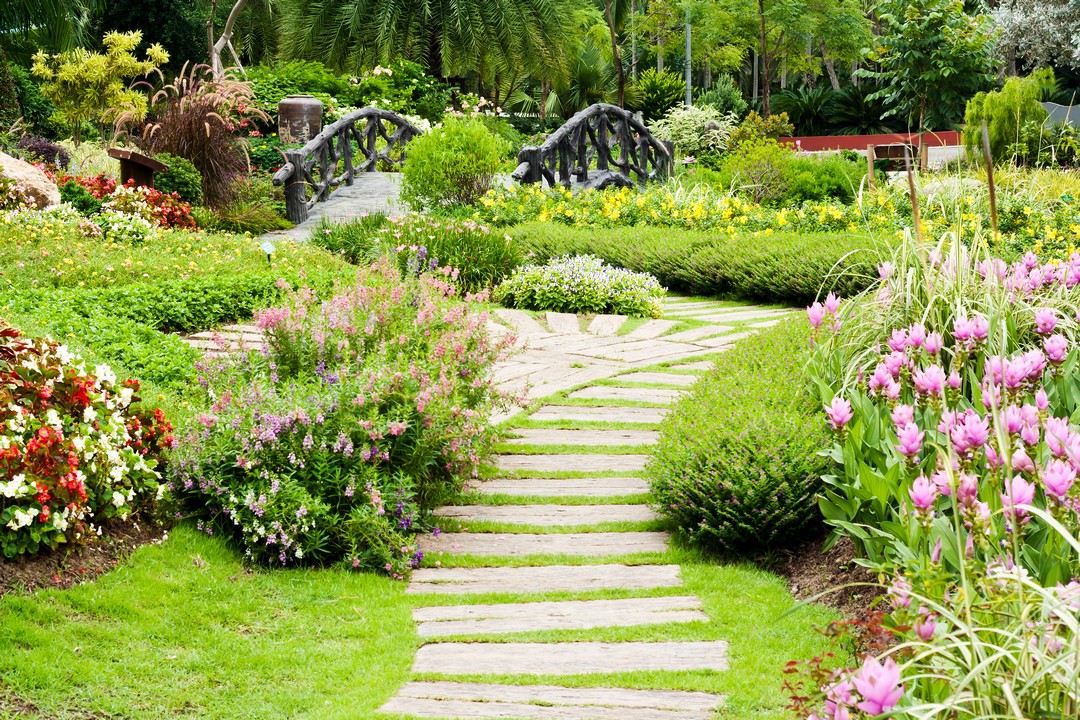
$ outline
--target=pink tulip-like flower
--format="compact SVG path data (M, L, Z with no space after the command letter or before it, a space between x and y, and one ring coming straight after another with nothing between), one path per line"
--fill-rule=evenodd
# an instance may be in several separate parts
M830 292L827 297L824 303L824 307L828 313L834 314L838 311L840 304L840 300L834 293Z
M890 413L890 417L895 427L900 428L914 421L914 409L911 405L903 404L897 404Z
M957 502L961 505L966 506L971 506L977 501L978 495L978 476L966 473L960 476L957 486L956 495Z
M853 704L854 699L853 694L854 687L850 680L845 678L826 688L825 716L831 720L845 720L850 717L848 710Z
M1035 317L1036 331L1041 335L1049 335L1054 331L1057 321L1055 310L1048 308L1043 308L1035 311Z
M1055 459L1048 462L1040 477L1047 493L1060 501L1065 499L1072 487L1076 479L1076 472L1069 463L1062 460Z
M807 313L810 324L815 329L820 328L824 320L826 313L824 306L820 302L816 302L807 309Z
M1019 447L1011 454L1011 467L1014 472L1023 473L1035 473L1035 464L1023 447Z
M894 267L892 263L888 261L884 261L878 268L879 273L879 277L884 280L890 278L893 273Z
M967 318L962 316L954 320L953 331L953 336L956 341L960 343L965 344L971 340L973 336L973 323Z
M953 369L949 375L947 379L947 383L950 388L954 390L960 389L962 383L962 379L957 370Z
M934 636L938 623L930 616L925 617L921 617L915 622L913 627L918 637L925 642L929 642Z
M886 356L883 361L887 369L894 378L898 377L903 369L907 364L907 359L903 352L895 351Z
M933 549L932 550L930 558L932 563L936 564L940 562L940 560L942 549L942 542L940 538L938 538Z
M867 657L859 673L854 680L856 688L864 699L856 706L872 717L892 710L898 703L905 689L900 683L900 671L895 661L890 656L883 664L874 657Z
M944 470L938 470L931 475L931 479L934 483L939 494L947 496L951 495L952 491L949 482L949 477Z
M937 498L938 494L935 484L921 474L913 483L908 492L914 506L921 511L928 511L932 509Z
M898 449L901 454L910 459L917 455L921 451L925 433L914 423L909 423L898 430Z
M902 389L902 387L899 382L893 381L887 384L883 390L883 394L887 400L892 401L899 399Z
M1040 387L1035 396L1035 404L1037 409L1041 412L1046 412L1049 407L1049 400L1045 389Z
M1068 340L1063 334L1055 334L1045 339L1043 345L1046 355L1052 364L1059 365L1064 361L1068 352Z
M911 603L910 593L912 588L910 584L902 577L897 577L887 591L890 601L896 609L910 607Z
M989 323L986 318L980 315L975 315L972 319L972 335L973 339L980 342L986 340L989 330Z
M902 353L907 346L908 337L906 329L893 329L891 336L887 341L888 347L895 353Z
M869 382L869 388L871 393L875 393L882 389L895 378L883 361L876 366L873 374Z
M1007 432L1012 435L1018 434L1024 425L1024 420L1020 408L1015 405L1011 405L1005 409L1004 418L1004 425Z
M1026 516L1026 511L1018 506L1031 505L1034 499L1035 491L1034 483L1027 482L1021 477L1015 475L1006 485L1006 492L1000 494L1006 514L1019 518ZM1017 453L1013 453L1014 461Z
M830 405L824 407L830 423L835 431L842 431L847 424L853 417L853 413L851 405L849 401L839 396L835 396Z
M947 379L945 372L939 365L933 365L923 370L916 370L912 376L916 391L921 395L928 395L939 396L943 394Z
M989 468L993 470L1003 468L1004 463L1001 457L992 445L986 445L985 452Z
M907 342L908 347L915 349L922 347L926 340L926 331L924 326L920 323L914 323L908 331Z
M1045 423L1045 440L1053 456L1057 458L1063 458L1067 456L1070 432L1068 420L1064 418L1049 417Z
M943 339L940 333L936 332L932 332L925 337L924 348L931 355L935 355L939 353L943 347Z

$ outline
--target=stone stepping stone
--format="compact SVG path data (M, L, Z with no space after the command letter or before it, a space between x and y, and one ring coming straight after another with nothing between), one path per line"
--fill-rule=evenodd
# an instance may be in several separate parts
M444 506L433 511L435 516L469 522L477 521L541 526L546 527L592 525L608 522L646 522L656 520L659 516L646 505L642 504L563 505L543 504L539 505L478 505Z
M430 718L456 718L462 720L485 720L491 718L518 718L522 720L708 720L713 717L713 710L723 704L724 697L700 692L661 690L635 690L619 688L573 688L537 685L527 686L423 681L407 683L395 696L380 708L381 713Z
M547 370L549 366L545 364L538 363L518 362L511 362L504 364L500 364L495 370L492 375L495 382L500 383L514 380Z
M684 310L675 310L674 315L689 318L695 318L703 315L718 314L735 314L765 312L781 312L755 305L740 305L736 306L728 305L723 305L718 303L711 306L706 305L702 305L698 307Z
M483 482L477 489L481 494L490 495L561 497L613 497L649 493L649 484L644 478L624 477L607 478L501 478Z
M627 335L627 337L639 339L652 339L658 337L677 324L677 321L652 319L647 321L636 328Z
M587 532L582 533L528 534L460 533L441 533L436 537L429 535L420 536L418 542L419 549L425 553L445 553L451 555L467 555L513 557L548 554L592 557L638 553L661 553L666 552L670 535L665 532Z
M571 337L564 335L550 335L539 339L534 339L531 343L531 349L546 350L561 353L568 353L606 346L626 344L631 341L626 337L616 336L601 337L590 335L580 335Z
M688 387L697 382L698 377L694 375L685 375L669 373L651 372L637 372L618 376L614 380L638 383L642 383L672 385L683 387Z
M718 323L731 322L741 322L756 321L776 318L790 313L790 311L784 310L762 310L760 311L734 312L729 313L696 315L694 319L707 322L714 322Z
M575 391L569 395L570 398L585 399L618 400L657 403L671 403L679 397L681 391L662 389L636 388L629 388L609 386L591 386Z
M664 408L615 407L609 406L574 406L546 405L530 415L530 419L541 421L567 421L572 422L593 421L653 424L661 422L668 409Z
M523 311L503 308L499 308L493 311L498 317L504 320L519 333L523 335L546 334L546 330L532 317Z
M615 600L569 601L423 607L413 609L413 619L418 625L417 629L420 637L443 637L452 635L495 634L550 630L585 629L607 627L622 627L671 623L708 622L708 617L702 610L701 600L693 596L619 599Z
M756 334L752 332L742 332L716 337L703 339L695 341L695 344L706 347L717 348L725 347L733 344L738 341Z
M656 340L640 340L614 345L592 348L585 348L569 351L573 354L607 359L625 362L633 362L645 360L658 361L663 358L670 358L685 353L692 353L700 348L687 343L671 342L666 338Z
M690 363L675 365L671 369L702 371L710 371L716 368L715 362L710 361L699 361Z
M406 590L406 594L451 594L572 592L612 589L649 589L681 586L679 565L642 565L600 564L599 565L455 568L422 568L412 571Z
M783 321L783 318L773 320L754 323L750 324L748 327L759 329L763 329L775 326L776 325Z
M550 429L515 429L511 431L522 436L505 440L505 443L515 445L533 444L540 445L577 445L600 446L649 445L657 443L658 433L654 431L640 430L572 430Z
M470 674L526 675L568 675L648 671L708 670L721 671L728 668L728 644L722 641L700 642L634 642L612 643L590 642L538 643L439 643L424 645L416 653L412 673L446 673L451 667Z
M487 331L491 336L500 337L512 333L513 331L504 325L490 320L488 320L485 325Z
M495 457L495 464L498 469L504 471L513 471L522 470L551 472L556 471L596 472L613 471L639 471L645 467L648 456L643 454L539 454L535 455L499 455Z
M626 316L616 315L597 315L590 324L588 328L588 332L595 335L608 336L615 335L622 326L626 320Z
M746 307L744 306L733 306L720 301L705 300L703 301L665 301L663 304L665 309L680 310L686 310L702 308L713 308L720 309L726 307Z
M559 313L550 311L546 313L546 319L548 326L552 332L563 334L581 334L580 326L578 320L577 315L570 313Z
M664 336L661 340L676 342L683 342L690 343L703 338L715 335L720 335L732 332L735 327L720 325L707 325Z

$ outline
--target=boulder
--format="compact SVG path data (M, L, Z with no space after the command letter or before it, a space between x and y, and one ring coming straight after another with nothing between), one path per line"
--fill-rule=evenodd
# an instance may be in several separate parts
M48 177L42 170L24 161L0 152L0 177L11 179L19 186L37 208L42 209L60 204L61 200L58 187Z

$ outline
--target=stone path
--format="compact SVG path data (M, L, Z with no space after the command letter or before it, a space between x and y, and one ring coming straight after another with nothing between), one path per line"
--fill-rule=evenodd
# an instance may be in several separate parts
M414 572L406 592L418 596L413 616L425 644L418 651L412 672L441 678L407 683L379 712L411 718L518 718L524 720L707 720L723 703L724 697L703 692L560 686L560 676L683 670L722 672L728 668L728 643L721 641L536 642L515 640L514 633L706 623L709 619L697 597L685 592L677 565L663 564L670 538L666 532L640 529L658 518L645 504L632 502L649 491L642 474L649 446L659 439L653 426L712 363L700 360L661 369L652 368L657 359L686 359L716 351L708 342L736 328L717 323L669 340L676 319L650 321L617 336L625 318L599 315L587 324L580 318L551 314L539 319L513 311L498 311L499 319L525 338L526 351L499 369L503 384L533 381L533 395L573 389L566 400L544 404L528 417L545 426L508 429L503 453L493 461L501 476L478 484L476 491L487 503L443 507L436 512L450 524L444 533L420 538L420 545L429 566ZM775 320L776 311L708 303L669 303L669 317L686 311L741 318L739 322ZM598 590L651 591L655 596L600 599L581 596ZM496 681L512 676L539 676L537 684L502 684ZM625 533L603 530L611 522L630 522ZM544 504L515 504L514 498L551 498ZM486 682L453 681L459 675L491 677ZM593 564L567 566L568 558L588 558ZM620 423L611 429L577 424L596 422ZM552 592L570 593L572 597L542 598ZM484 603L468 600L484 594Z
M678 566L667 563L670 535L656 529L657 515L640 499L649 492L643 473L649 448L659 439L655 428L675 401L713 364L708 358L758 327L779 320L782 310L668 298L663 319L640 322L624 331L628 319L610 314L586 318L553 312L537 316L513 310L496 310L488 331L516 334L520 353L494 370L500 387L536 398L565 393L534 410L528 418L535 426L508 430L503 453L493 458L499 477L477 484L474 503L438 509L447 531L418 538L428 566L414 571L405 592L416 597L413 618L425 643L417 652L412 673L439 677L406 683L379 711L384 716L451 719L514 718L521 720L707 720L723 704L723 696L700 692L609 687L565 687L559 677L681 670L720 673L728 669L728 645L725 641L517 642L514 633L574 631L583 634L604 628L675 627L710 621L699 599L684 588ZM212 354L262 345L262 334L251 325L237 325L188 337L187 342ZM584 595L598 591L650 594L646 597L595 598ZM516 675L538 682L512 685L498 682ZM626 523L624 531L611 531L612 523ZM677 329L687 319L694 321L688 329Z

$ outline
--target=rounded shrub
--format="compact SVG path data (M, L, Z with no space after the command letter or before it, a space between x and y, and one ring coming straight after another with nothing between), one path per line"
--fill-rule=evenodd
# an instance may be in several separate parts
M647 472L658 511L676 523L695 542L731 553L761 550L796 539L821 519L815 501L822 477L830 462L817 454L830 440L818 406L808 391L803 369L808 356L809 332L805 322L786 322L743 340L723 355L716 369L697 384L665 419Z
M155 175L155 188L165 193L176 192L182 200L192 204L198 204L203 200L202 175L192 162L184 158L168 153L159 153L154 158L160 162L168 166L168 171Z
M506 141L494 135L481 120L451 118L444 125L410 141L403 170L402 190L401 194L404 200L417 210L473 204L492 187L495 176L507 151Z

